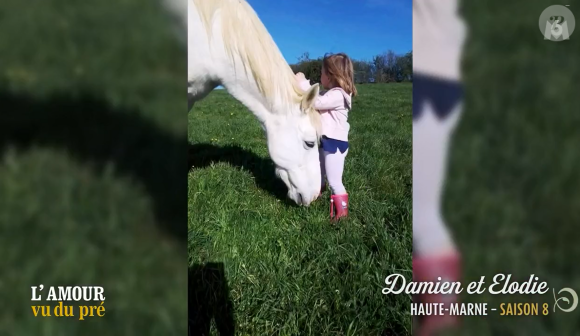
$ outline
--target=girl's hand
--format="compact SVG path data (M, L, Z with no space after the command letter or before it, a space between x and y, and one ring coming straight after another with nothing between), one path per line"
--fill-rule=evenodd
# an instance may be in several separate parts
M299 72L295 74L295 77L298 82L301 82L306 80L305 75L301 72Z

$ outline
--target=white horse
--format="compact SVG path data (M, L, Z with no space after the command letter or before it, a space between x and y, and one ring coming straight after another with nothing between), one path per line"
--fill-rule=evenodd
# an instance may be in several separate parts
M188 58L188 112L194 103L202 99L217 86L222 85L233 96L248 108L260 122L265 131L270 155L276 166L276 175L281 178L288 188L288 197L298 204L307 206L319 196L321 182L321 175L318 152L320 133L320 116L312 106L315 99L319 93L319 85L314 85L305 93L297 84L293 72L283 57L277 46L257 15L245 0L187 0Z

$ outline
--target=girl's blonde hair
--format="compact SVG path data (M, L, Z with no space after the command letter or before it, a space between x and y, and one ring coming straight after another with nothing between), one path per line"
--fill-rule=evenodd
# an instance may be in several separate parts
M354 83L354 68L351 59L344 53L337 53L335 54L326 54L323 59L323 68L332 84L341 88L346 92L350 94L354 97L357 95L357 90Z

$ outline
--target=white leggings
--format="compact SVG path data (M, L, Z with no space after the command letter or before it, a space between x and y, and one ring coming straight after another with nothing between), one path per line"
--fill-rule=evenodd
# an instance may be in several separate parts
M420 120L413 121L413 173L412 177L413 219L413 237L414 253L421 255L432 255L442 251L455 248L453 240L441 213L441 200L446 174L447 160L450 138L454 130L462 111L462 104L459 104L444 121L438 120L433 112L432 106L428 105L422 108L423 114Z
M321 181L324 186L324 177L326 176L329 185L333 194L338 195L346 194L346 190L343 184L342 179L344 168L345 159L348 153L348 148L343 154L337 149L336 153L330 154L332 153L327 152L320 148L319 151L319 155L322 178Z

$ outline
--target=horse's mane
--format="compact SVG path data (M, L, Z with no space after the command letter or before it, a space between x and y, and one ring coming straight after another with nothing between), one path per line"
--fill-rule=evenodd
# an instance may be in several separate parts
M211 28L213 15L218 11L221 16L222 31L225 50L232 59L235 53L242 59L247 73L251 73L261 93L272 107L277 103L276 99L281 98L283 103L299 103L305 93L297 84L293 72L279 50L273 39L251 6L244 0L192 0L197 8L208 33L211 39Z

